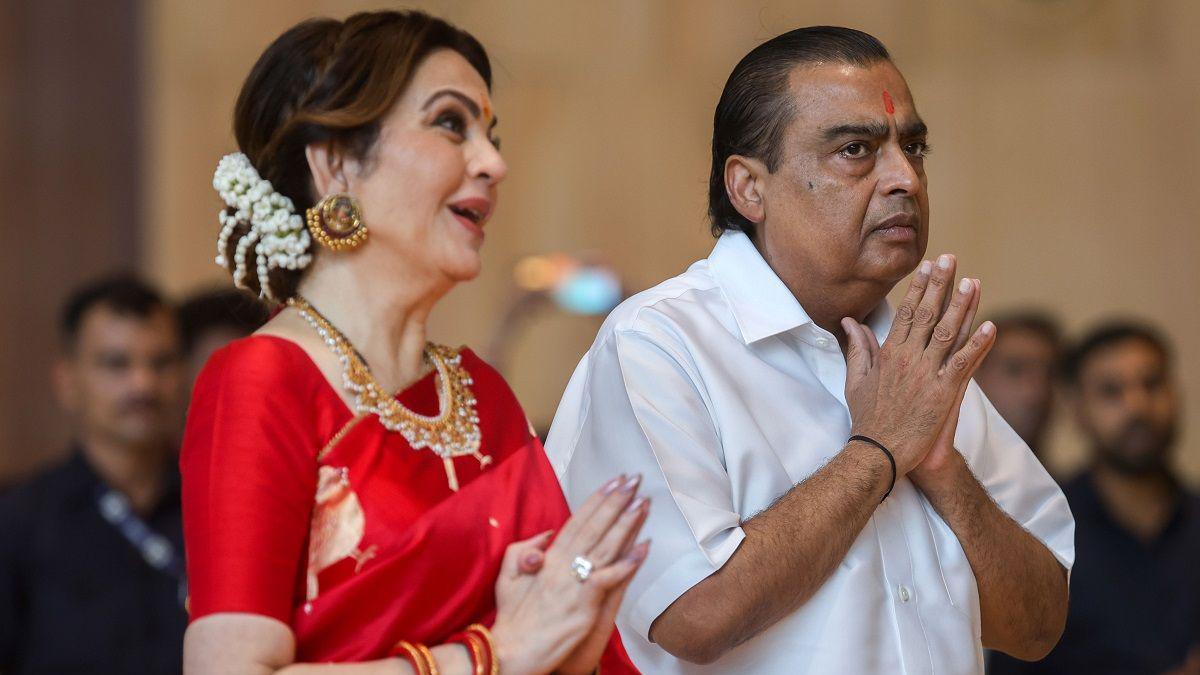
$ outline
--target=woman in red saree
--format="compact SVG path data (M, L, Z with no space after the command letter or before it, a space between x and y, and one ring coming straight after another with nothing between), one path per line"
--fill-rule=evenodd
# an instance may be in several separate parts
M504 379L469 350L428 344L424 329L430 309L454 284L478 275L483 232L507 169L498 152L489 96L490 70L483 48L468 34L422 13L377 12L301 24L282 35L260 58L239 95L234 127L242 153L223 159L213 183L226 201L218 256L238 285L285 305L261 331L214 354L196 383L181 460L192 624L185 639L185 671L193 673L455 673L634 672L612 627L624 589L647 554L648 542L635 543L649 504L637 495L637 477L615 477L572 517L544 453Z

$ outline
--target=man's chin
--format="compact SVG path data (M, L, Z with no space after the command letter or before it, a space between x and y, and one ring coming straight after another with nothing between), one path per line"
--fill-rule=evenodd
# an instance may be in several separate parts
M1123 475L1130 477L1143 477L1168 473L1170 469L1165 454L1126 455L1118 453L1111 453L1102 457L1102 461L1110 468Z

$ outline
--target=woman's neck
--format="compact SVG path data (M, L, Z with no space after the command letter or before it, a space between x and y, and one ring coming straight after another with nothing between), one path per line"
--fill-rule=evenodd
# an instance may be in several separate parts
M359 271L366 266L335 258L323 260L311 270L299 287L299 293L336 327L363 357L381 386L388 391L400 390L424 375L426 367L422 354L427 341L427 321L433 306L451 287L450 283L440 284L400 274L385 279Z

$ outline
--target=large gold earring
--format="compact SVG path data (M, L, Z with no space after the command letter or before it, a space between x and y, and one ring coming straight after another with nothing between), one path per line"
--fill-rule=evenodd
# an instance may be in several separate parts
M323 246L334 251L352 250L365 242L368 236L368 230L361 217L361 212L357 202L349 194L335 194L326 197L317 204L306 211L306 220L309 233Z

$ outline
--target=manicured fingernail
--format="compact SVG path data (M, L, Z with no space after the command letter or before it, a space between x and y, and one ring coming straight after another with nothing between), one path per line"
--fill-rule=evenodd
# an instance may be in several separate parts
M992 334L995 328L994 324L990 321L985 321L980 327L980 332L986 335Z
M924 275L929 275L932 270L932 263L927 260L921 263L919 267L919 274Z
M638 474L626 480L625 484L620 489L622 493L630 493L634 491L640 483L641 475Z
M630 552L630 560L636 563L643 561L647 557L650 544L650 540L645 540L633 548Z
M973 287L973 281L968 278L964 278L960 281L959 288L959 292L964 294L970 291Z
M534 566L539 564L541 560L540 554L535 553L531 553L526 556L524 560L526 566Z
M938 257L937 262L939 269L945 270L949 269L951 262L950 255L944 254Z
M649 499L645 496L641 496L631 502L626 508L626 512L632 512L636 511L641 508L648 503Z
M623 474L612 479L602 487L601 492L604 496L610 494L625 481L625 476Z

